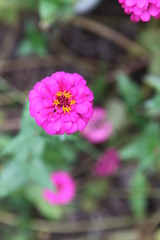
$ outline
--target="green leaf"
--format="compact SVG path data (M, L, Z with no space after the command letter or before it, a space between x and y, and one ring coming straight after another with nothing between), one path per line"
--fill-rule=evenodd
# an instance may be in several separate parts
M35 119L30 116L29 107L29 101L26 101L26 105L25 103L22 114L21 123L21 132L30 132L28 131L32 132L35 131L33 132L38 133L40 128L41 127L38 127L35 121Z
M151 60L148 67L149 68L149 72L160 75L160 67L159 69L160 63L160 54L159 50L160 46L160 35L158 26L154 26L152 21L152 23L146 26L149 26L142 31L141 32L138 37L140 41L140 42L150 53Z
M155 236L155 240L160 240L160 231L159 227L156 231Z
M41 188L37 187L33 185L34 186L30 186L27 190L26 188L26 197L32 202L42 215L52 220L55 219L59 219L62 215L64 213L65 207L55 206L48 203L43 199L42 191Z
M1 150L6 147L9 142L10 142L11 138L10 136L6 135L0 135L0 150Z
M92 84L92 89L94 96L94 102L97 103L101 103L103 100L104 96L106 92L107 86L107 82L106 77L104 73L104 71L101 72L100 71L96 77L95 78L93 86Z
M39 7L39 13L42 19L50 19L48 18L53 17L54 19L54 15L53 15L58 9L58 5L56 4L57 3L50 0L40 0Z
M0 3L0 20L8 24L13 25L19 21L20 17L20 12L21 14L22 10L24 11L30 10L35 10L37 7L37 1L27 0L28 1L14 0L1 0Z
M41 158L42 155L44 150L45 143L45 139L37 135L37 136L32 132L28 131L28 133L25 132L25 134L23 133L20 134L9 142L5 149L2 151L1 156L6 155L13 155L16 157L18 157L23 159L34 158Z
M147 179L143 172L137 171L132 180L131 185L130 199L130 204L135 217L137 221L139 221L143 220L145 216L145 212L147 205L148 188L148 184Z
M160 115L160 93L156 93L158 94L154 95L154 97L150 99L145 102L145 108L146 114L150 117L159 117Z
M151 124L147 124L140 135L136 138L127 146L125 147L120 151L120 155L123 160L138 160L141 167L145 169L145 168L152 167L153 163L154 162L158 160L160 156L160 153L156 151L159 149L159 141L160 131L159 124L155 123L149 123Z
M152 87L153 88L158 92L160 92L160 77L151 75L148 75L145 79L145 83Z
M32 45L31 42L25 39L25 40L22 41L19 46L17 50L17 54L20 56L25 56L30 55L34 53L34 50Z
M73 8L74 0L54 0L56 1L48 0L40 0L39 3L39 13L41 20L42 25L50 26L54 24L57 20L60 21L62 21L73 15Z
M45 160L45 162L52 166L53 166L54 163L54 171L61 169L69 171L72 169L70 168L74 166L72 164L75 160L76 162L78 152L77 148L72 145L71 143L63 142L58 142L60 141L54 142L54 141L47 144L44 152L43 157Z
M126 75L122 73L118 73L120 74L117 74L117 84L118 90L120 94L124 99L129 106L136 106L143 98L142 92L141 91L137 84Z
M120 99L112 98L107 102L106 109L108 114L108 118L111 123L112 123L113 129L117 131L122 129L127 126L130 122L129 114L127 113L127 109L124 103Z
M144 47L148 49L151 53L156 54L158 51L159 53L160 41L160 34L158 30L160 28L156 28L154 27L153 29L153 25L148 26L148 27L143 30L139 35L139 39L141 44L143 44Z
M13 138L8 144L5 149L1 152L1 156L9 154L14 154L21 151L21 153L24 147L26 150L26 142L29 142L32 137L33 137L33 133L32 132L28 132L28 134L21 134Z
M50 180L50 174L45 163L39 158L40 159L33 159L30 163L28 167L28 176L31 182L42 188L47 187L45 188L54 189L54 187Z
M2 152L1 155L12 154L14 154L21 155L23 159L24 158L26 154L27 156L33 154L35 158L36 157L38 158L42 153L44 149L45 141L45 139L39 136L39 133L40 129L35 122L36 121L32 118L31 117L29 113L29 103L28 100L25 106L22 114L21 126L20 133L10 141L6 147Z
M13 233L9 236L7 236L7 240L29 240L33 239L28 236L32 234L28 232L27 232L24 230L20 229L18 233L17 232L15 233L11 232Z
M26 182L27 180L26 175L23 173L25 172L24 169L25 167L18 161L13 159L12 161L7 164L1 169L0 176L0 197L5 197L22 187Z
M47 43L45 35L43 34L33 22L29 21L26 23L25 30L25 38L20 44L17 50L17 54L21 56L32 55L32 54L41 55L47 54Z
M5 116L4 111L0 110L0 126L1 128L4 122Z

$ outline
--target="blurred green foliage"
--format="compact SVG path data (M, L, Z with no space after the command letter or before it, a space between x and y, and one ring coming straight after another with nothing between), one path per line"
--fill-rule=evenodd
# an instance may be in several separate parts
M49 211L50 207L46 202L44 205L44 201L40 195L43 188L47 188L54 189L54 187L51 183L49 177L51 172L57 170L61 169L65 169L69 170L69 163L76 159L75 149L70 147L69 143L65 144L62 139L58 137L52 138L47 136L36 124L34 120L30 118L29 111L28 112L29 107L28 102L24 109L22 119L20 132L17 137L10 141L6 148L2 151L1 156L7 158L3 167L1 171L0 180L0 197L3 198L8 196L21 190L23 194L27 194L27 198L32 202L35 203L35 198L37 203L35 204L39 209L44 216L53 216L54 217L58 215L58 209L59 209L59 213L64 209L62 208L56 208L55 212ZM27 189L35 189L34 191L30 191ZM55 151L57 148L57 152Z
M17 50L17 54L20 56L25 56L33 54L41 56L42 55L47 54L47 41L46 37L42 31L40 31L34 23L30 21L29 21L25 23L25 27L24 29L25 33L25 37L24 39L20 44Z
M137 171L132 179L131 186L130 195L129 199L132 210L135 218L137 222L140 222L145 219L146 213L147 204L147 200L149 192L147 177L142 171L138 171L137 169Z
M74 0L53 0L55 1L49 0L40 0L39 3L38 7L39 15L41 20L41 24L45 26L49 26L55 23L55 21L62 21L72 16L73 12L73 6Z
M31 1L33 0L22 1L24 0L1 0L0 3L0 20L9 24L16 24L20 19L20 13L23 11L28 11L26 10L32 11L30 10L35 10L37 6L37 1L35 0Z
M52 25L57 21L62 21L66 19L71 17L73 14L73 5L75 1L76 0L38 0L40 1L34 0L26 0L28 1L20 0L1 0L0 3L0 20L2 21L10 24L10 23L14 24L20 21L21 14L24 13L31 12L29 13L34 12L38 13L41 26L46 27L48 27Z
M120 94L124 99L128 109L128 114L132 120L132 124L128 125L133 128L134 126L131 141L126 143L124 147L120 151L120 155L123 160L131 161L135 161L137 163L136 167L135 172L131 180L131 184L129 201L133 211L133 213L138 222L145 218L145 213L147 206L147 202L149 191L149 184L145 173L148 171L156 171L156 166L159 161L160 157L159 145L160 127L157 117L160 116L160 108L154 104L157 104L157 95L159 91L159 81L158 77L149 76L145 79L144 83L158 92L149 99L145 100L145 94L144 90L143 85L137 85L134 81L123 74L120 73L120 76L117 77L118 82L117 83ZM143 126L139 125L140 118L143 118ZM137 114L138 110L139 108L141 112ZM151 103L149 107L148 101ZM129 133L128 136L129 139Z
M159 69L160 61L160 51L159 53L160 45L160 35L159 26L155 24L154 25L152 21L144 30L142 30L138 36L139 41L148 51L150 58L149 71L154 74L159 75L160 73L160 67Z

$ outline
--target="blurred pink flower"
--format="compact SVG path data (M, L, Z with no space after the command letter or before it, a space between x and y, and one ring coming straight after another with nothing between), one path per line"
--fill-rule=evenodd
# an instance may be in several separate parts
M113 131L112 125L111 124L107 119L107 112L104 108L100 107L94 107L94 110L93 115L90 121L84 131L81 132L82 135L89 141L93 143L100 143L106 141L111 135Z
M122 4L122 8L124 8L125 13L130 14L131 14L131 21L137 22L141 20L141 21L146 22L148 22L152 16L157 19L159 19L160 17L160 0L117 0Z
M44 78L41 82L37 82L33 89L29 92L30 110L30 115L35 118L36 123L44 129L47 133L51 135L58 134L65 134L63 133L71 134L77 131L77 130L82 131L86 126L93 113L93 94L90 89L86 86L86 82L83 77L76 73L72 74L63 72L57 72L48 77Z
M75 182L69 173L64 171L56 171L58 172L53 172L51 175L51 181L55 187L57 189L54 191L48 189L44 189L43 192L43 197L49 204L58 205L66 205L70 203L73 199L75 195L76 190L76 186Z
M99 158L93 169L93 172L94 174L102 177L111 175L117 171L119 167L120 163L120 159L117 150L113 148L109 148L111 149L107 149Z

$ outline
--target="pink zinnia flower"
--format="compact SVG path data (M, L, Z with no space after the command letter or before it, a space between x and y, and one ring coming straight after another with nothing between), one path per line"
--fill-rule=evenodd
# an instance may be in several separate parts
M93 173L96 175L101 176L101 177L108 176L114 173L118 170L120 163L120 159L118 153L115 148L109 148L111 149L106 150L99 158L93 169Z
M94 107L94 112L92 117L90 121L84 131L80 133L87 139L87 140L93 143L100 143L106 141L111 135L113 131L113 129L111 123L108 121L107 116L107 112L104 108L100 107Z
M83 77L76 73L72 74L63 72L57 72L48 77L44 78L41 82L36 83L33 89L29 93L30 108L30 112L31 116L35 118L36 123L40 126L49 134L65 134L63 133L71 134L77 131L77 130L82 131L86 126L93 113L93 94L90 89L86 86L86 82Z
M148 22L152 16L157 19L159 19L160 17L160 0L117 0L122 4L122 8L124 8L125 13L130 14L131 14L131 21L137 22L141 20L144 22Z
M58 172L53 172L51 175L51 181L55 187L57 189L54 191L52 191L48 189L44 189L43 192L43 196L46 201L50 204L57 205L66 205L70 203L73 199L75 195L76 190L76 186L75 182L69 173L64 171L56 171Z

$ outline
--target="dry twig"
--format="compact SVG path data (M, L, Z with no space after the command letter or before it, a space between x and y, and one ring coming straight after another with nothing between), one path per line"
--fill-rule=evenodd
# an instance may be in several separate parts
M89 231L92 232L97 232L105 230L113 230L119 228L128 227L133 226L134 222L131 217L126 216L124 216L119 217L107 217L90 220L72 221L57 222L53 222L45 220L38 220L36 219L32 220L31 224L32 225L28 226L31 230L40 232L53 233L84 233ZM0 213L0 222L7 225L15 227L18 226L19 218L17 215L2 211Z
M144 48L139 45L133 41L129 39L125 36L113 29L106 25L104 25L93 20L82 17L80 17L76 16L72 21L71 23L86 30L90 31L101 36L106 38L114 43L120 47L126 50L132 54L138 56L146 55L147 53Z

